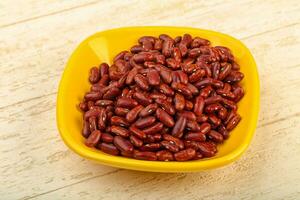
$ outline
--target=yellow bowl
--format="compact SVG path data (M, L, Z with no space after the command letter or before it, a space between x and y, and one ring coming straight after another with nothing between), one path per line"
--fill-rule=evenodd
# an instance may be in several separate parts
M68 62L60 82L57 100L57 123L61 136L66 144L74 151L85 158L93 160L106 165L122 168L145 171L162 172L185 172L198 171L206 169L219 167L229 163L239 158L249 145L255 130L258 116L259 106L259 82L257 68L254 60L249 50L238 40L230 36L220 33L212 31L193 28L181 27L126 27L101 32L94 34L83 41L72 54ZM238 105L238 113L241 115L242 119L238 126L232 131L229 139L224 142L224 144L218 146L218 154L214 157L195 161L179 162L143 161L123 157L108 155L96 149L89 148L84 145L84 139L81 134L82 124L82 114L77 108L78 103L81 101L85 92L89 91L90 85L88 81L89 70L92 66L96 66L103 62L111 63L114 56L119 52L126 49L137 43L138 37L147 35L156 36L165 33L173 37L187 33L207 39L211 41L213 46L220 45L229 47L232 51L245 76L242 81L242 85L245 90L245 95Z

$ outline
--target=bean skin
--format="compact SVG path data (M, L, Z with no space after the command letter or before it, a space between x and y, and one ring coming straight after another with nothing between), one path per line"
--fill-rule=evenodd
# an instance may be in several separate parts
M131 123L135 121L138 116L140 111L144 108L142 105L139 105L137 106L128 112L126 116L126 120Z
M140 119L135 122L135 126L138 128L143 129L152 125L156 120L156 118L152 116L148 116L150 117L142 118Z
M140 117L145 117L150 115L154 113L155 113L156 109L158 108L157 104L149 104L149 105L142 109L139 114Z
M115 135L114 140L113 142L116 147L121 151L127 153L132 153L134 148L133 149L133 145L127 140L120 136L116 136Z
M173 127L175 123L172 117L166 112L160 108L159 107L156 111L156 115L160 122L161 121L165 126L169 127Z
M147 134L152 134L157 133L163 129L163 123L157 122L159 123L156 123L153 125L143 130L144 133Z
M99 144L99 150L100 148L103 152L113 155L117 155L119 154L119 150L112 144L102 143Z
M188 148L188 149L183 150L174 154L174 158L178 161L185 161L190 160L194 158L196 154L196 151L193 149L192 148Z
M176 122L172 130L172 135L178 138L181 138L183 135L183 131L185 128L187 121L187 119L185 117L181 116L180 116L178 120Z
M157 160L162 161L173 161L174 159L173 155L170 151L166 150L162 150L157 152L156 151Z
M86 140L85 143L85 145L89 147L93 147L97 145L97 144L100 140L101 136L101 132L98 130L94 130L89 136Z

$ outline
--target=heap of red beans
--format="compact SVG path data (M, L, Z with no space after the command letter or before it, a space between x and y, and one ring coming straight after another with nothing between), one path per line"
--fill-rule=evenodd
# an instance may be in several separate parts
M245 94L239 83L245 76L239 70L239 66L234 60L232 53L227 47L220 46L210 47L210 41L197 37L193 38L188 34L174 38L162 33L159 37L146 36L139 38L138 43L128 51L122 51L115 57L111 66L103 62L99 67L91 67L89 80L92 85L90 92L86 93L83 100L79 106L84 113L84 122L82 134L86 139L85 144L90 147L95 147L108 154L117 155L138 159L156 161L181 161L194 160L214 156L217 152L216 145L229 137L229 133L239 122L241 118L237 111L237 103Z

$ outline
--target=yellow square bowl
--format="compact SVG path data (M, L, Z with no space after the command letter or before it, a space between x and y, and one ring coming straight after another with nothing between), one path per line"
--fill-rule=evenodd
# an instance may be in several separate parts
M68 147L80 155L88 159L107 165L122 168L144 171L163 172L186 172L197 171L219 167L234 161L239 158L249 145L254 133L257 122L259 107L259 82L257 68L254 60L249 50L238 40L230 36L220 33L212 31L193 28L181 27L127 27L109 30L97 33L89 37L82 42L71 55L61 79L57 99L57 124L61 137ZM218 146L218 152L216 156L199 160L183 162L178 162L146 161L111 155L104 153L99 150L87 147L84 143L84 138L81 134L83 119L82 114L76 107L90 87L88 80L89 70L92 66L97 66L104 61L111 64L114 56L122 50L128 50L132 45L136 44L139 37L147 35L156 36L163 33L167 34L173 37L187 33L191 34L193 37L198 36L210 40L213 46L219 45L229 47L232 51L245 76L241 83L245 91L245 95L242 100L238 103L238 113L241 115L242 119L238 125L231 133L230 137L222 144Z

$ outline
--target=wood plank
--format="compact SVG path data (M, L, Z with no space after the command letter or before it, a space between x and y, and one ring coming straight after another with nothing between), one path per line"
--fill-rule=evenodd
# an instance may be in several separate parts
M283 4L278 1L266 1L262 2L257 5L251 1L243 1L238 3L230 1L223 4L216 2L214 4L210 1L198 2L187 4L182 1L170 5L166 3L160 4L157 3L149 4L146 8L143 2L136 2L131 5L136 12L126 12L125 7L129 2L123 2L116 5L112 0L104 4L99 4L89 7L85 7L32 21L1 29L0 33L2 40L0 43L0 74L6 75L0 80L0 99L1 97L0 107L2 107L56 92L59 79L69 55L76 46L76 44L90 34L100 30L116 27L122 24L122 26L139 25L152 25L154 21L160 22L156 25L181 25L199 27L213 29L231 34L239 38L248 37L259 33L276 29L286 24L294 24L300 22L298 12L300 5L292 2L288 4ZM244 21L240 25L236 13L231 11L238 7L238 13L243 13ZM176 5L182 5L182 10L180 15L176 14L177 10ZM256 13L264 13L266 17L258 16L258 19L253 19ZM62 18L69 23L63 26L58 23ZM164 9L166 12L157 12L156 9ZM13 76L13 82L7 86L5 83L10 82ZM216 18L216 13L223 14ZM143 24L138 20L143 19ZM49 35L56 37L51 39ZM113 5L115 9L110 9ZM271 5L273 9L268 9ZM285 13L290 13L284 17ZM47 29L44 28L47 23ZM294 63L288 63L289 66Z
M99 3L99 1L83 0L63 1L55 0L41 1L29 0L25 1L19 0L13 1L4 1L0 2L0 6L1 10L0 15L0 28L11 26L30 21L40 18L50 16L58 13L65 12L83 7L90 6L96 3Z

